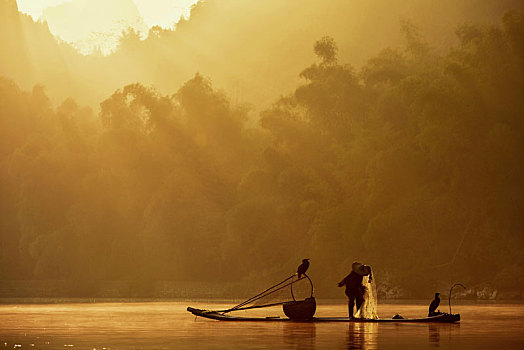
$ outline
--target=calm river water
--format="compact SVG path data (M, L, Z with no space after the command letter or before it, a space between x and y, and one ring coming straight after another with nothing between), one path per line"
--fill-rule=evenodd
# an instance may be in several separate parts
M230 306L232 303L189 302L153 302L42 304L12 304L0 305L0 349L87 349L91 350L144 349L408 349L442 348L447 349L524 349L524 304L481 304L455 305L453 311L461 313L462 320L460 324L362 324L336 323L317 324L307 323L273 323L223 322L196 318L185 310L188 305L203 308L220 308ZM396 313L409 317L423 316L428 310L424 303L382 304L378 308L380 317L390 317ZM347 314L346 304L318 301L317 316L343 316ZM261 315L282 315L278 308L250 312ZM445 304L441 311L448 309Z

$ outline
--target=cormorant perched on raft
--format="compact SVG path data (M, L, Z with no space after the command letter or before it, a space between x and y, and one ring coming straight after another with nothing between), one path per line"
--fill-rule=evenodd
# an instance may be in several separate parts
M435 293L435 298L431 303L429 307L429 310L428 317L434 316L439 314L436 312L435 312L438 307L440 303L439 293Z
M303 259L301 265L299 265L297 270L298 278L301 278L302 275L305 274L305 273L309 267L310 263L309 264L309 259Z

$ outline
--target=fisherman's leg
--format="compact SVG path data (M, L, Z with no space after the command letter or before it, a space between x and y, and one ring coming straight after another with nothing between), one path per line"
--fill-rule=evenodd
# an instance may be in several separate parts
M363 296L358 295L356 299L356 303L357 311L361 308L364 301L364 300Z
M348 312L349 318L353 318L354 316L354 307L355 305L354 300L352 297L348 302Z
M364 296L365 288L360 288L357 294L356 295L356 300L357 312L361 309L362 305L364 302ZM362 315L361 316L362 318Z
M354 308L355 304L354 302L355 300L355 296L347 291L346 290L346 294L348 297L348 312L349 318L352 318L354 314Z

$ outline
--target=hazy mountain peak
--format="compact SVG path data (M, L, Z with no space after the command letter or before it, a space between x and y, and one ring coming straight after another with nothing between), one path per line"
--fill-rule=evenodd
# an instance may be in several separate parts
M0 0L0 13L17 12L18 12L18 8L17 1L15 0Z
M48 22L51 32L67 42L71 42L83 53L89 53L95 48L99 47L104 53L108 53L116 47L120 35L122 31L130 27L141 32L147 31L147 27L135 4L132 0L114 0L110 1L102 0L75 0L48 8L43 11L42 18Z

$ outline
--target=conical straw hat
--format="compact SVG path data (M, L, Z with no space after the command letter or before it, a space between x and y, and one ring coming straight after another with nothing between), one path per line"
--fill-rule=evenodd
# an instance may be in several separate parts
M356 273L362 276L366 276L370 274L370 272L371 268L358 262L354 262L352 265L352 270Z

